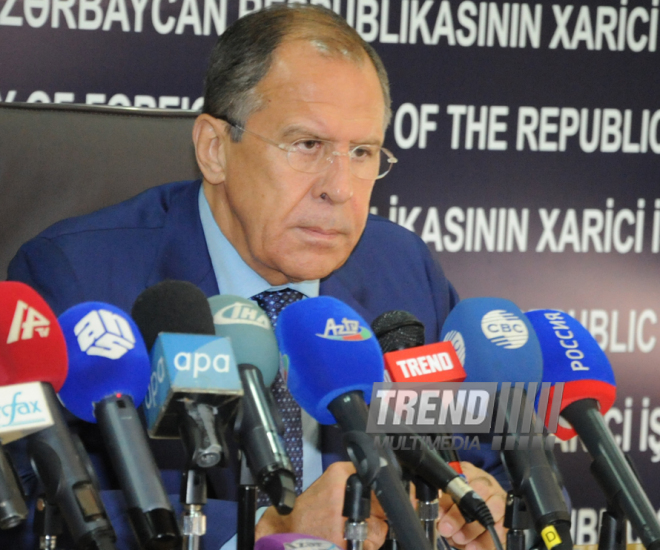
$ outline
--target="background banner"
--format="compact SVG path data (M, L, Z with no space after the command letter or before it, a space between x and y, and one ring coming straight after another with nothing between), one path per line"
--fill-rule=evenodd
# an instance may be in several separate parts
M511 299L524 309L557 308L571 313L591 331L612 362L618 385L618 399L606 417L623 450L630 452L654 506L660 510L660 401L659 351L660 276L660 93L658 38L659 0L628 0L579 3L478 2L467 0L317 0L344 16L382 56L392 82L393 118L385 143L399 159L391 174L376 184L371 209L420 235L436 255L461 296L495 296ZM262 0L0 0L0 100L8 102L47 102L199 109L205 63L217 36L237 18L272 2ZM574 505L575 543L596 543L596 524L605 500L587 472L589 460L581 445L575 441L555 447Z

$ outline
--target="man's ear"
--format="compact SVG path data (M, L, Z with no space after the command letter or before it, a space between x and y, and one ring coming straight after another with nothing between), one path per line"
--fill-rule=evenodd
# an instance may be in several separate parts
M225 142L229 137L226 126L226 123L207 114L201 114L197 118L194 124L192 135L195 148L197 163L206 181L215 185L222 183L225 179Z

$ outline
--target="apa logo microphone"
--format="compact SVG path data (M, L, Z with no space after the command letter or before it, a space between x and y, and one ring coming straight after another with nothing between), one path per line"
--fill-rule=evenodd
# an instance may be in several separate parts
M363 341L371 338L372 334L368 328L360 325L359 321L351 320L347 318L343 318L341 323L337 324L333 318L327 318L324 334L315 334L322 338L333 340L348 341Z
M50 322L44 315L22 300L18 300L6 343L9 344L22 340L28 340L33 338L35 332L42 338L48 337L50 329Z
M214 325L227 325L244 324L256 326L266 329L272 329L271 324L266 314L240 301L237 301L222 308L215 313L213 317Z
M514 314L502 309L490 311L483 316L481 322L481 328L485 336L493 343L506 349L517 349L523 347L527 342L529 338L529 333L524 321Z
M74 333L81 350L89 356L98 356L114 360L119 359L135 347L136 339L129 323L124 317L106 309L90 310L74 327Z

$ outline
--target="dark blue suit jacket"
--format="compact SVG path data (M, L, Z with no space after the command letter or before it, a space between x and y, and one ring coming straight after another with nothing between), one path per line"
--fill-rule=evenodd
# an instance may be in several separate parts
M148 190L130 200L88 215L59 222L22 246L9 266L9 279L23 281L37 290L58 315L73 305L87 301L111 302L129 313L136 297L149 286L165 279L185 280L194 283L209 296L220 294L202 230L198 206L199 181L168 184ZM364 234L345 265L321 281L320 294L337 297L356 310L370 323L383 312L397 309L411 312L425 324L427 342L438 341L444 319L457 300L457 295L424 243L414 234L382 218L370 216ZM209 528L205 541L205 548L219 548L235 531L235 507L232 502L236 496L236 471L233 465L229 468L213 470L210 475L210 496L216 497L206 506ZM134 548L136 543L128 530L122 498L116 491L117 485L104 459L103 447L94 425L79 423L77 427L93 457L101 478L109 513L122 542L117 548ZM180 443L152 442L168 493L177 495L183 458ZM504 483L504 474L497 454L483 448L479 451L462 452L461 457L488 471ZM339 441L334 429L323 430L324 467L342 457ZM15 452L23 478L34 491L34 478L22 452Z

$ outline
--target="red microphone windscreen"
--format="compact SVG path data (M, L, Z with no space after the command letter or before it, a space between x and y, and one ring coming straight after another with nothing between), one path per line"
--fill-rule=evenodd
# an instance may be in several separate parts
M58 392L67 377L68 363L65 339L54 313L42 297L28 285L18 282L0 282L0 386L30 382L46 382L51 384Z

